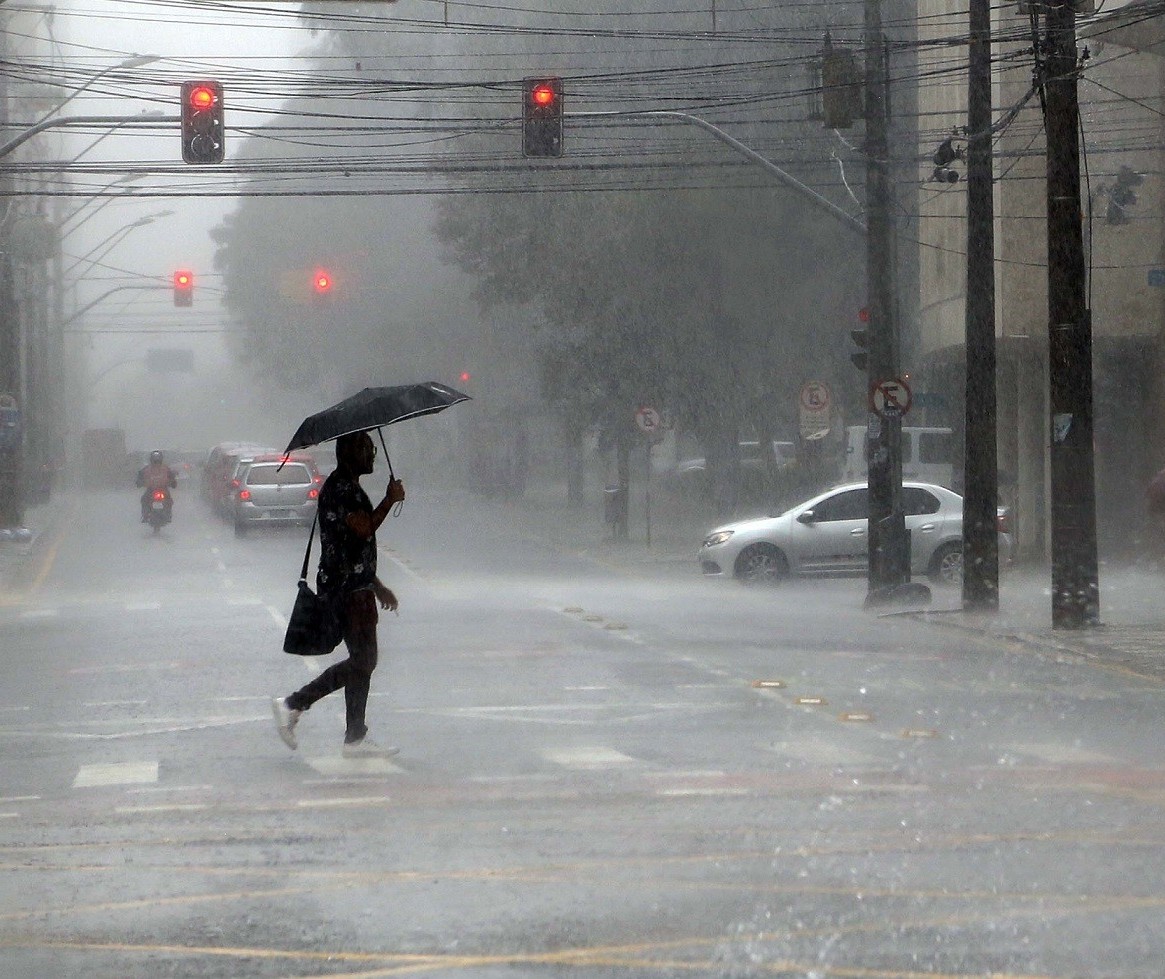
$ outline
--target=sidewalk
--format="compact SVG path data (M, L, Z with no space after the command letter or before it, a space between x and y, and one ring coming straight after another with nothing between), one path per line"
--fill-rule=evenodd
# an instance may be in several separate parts
M1076 658L1152 680L1165 681L1165 567L1102 564L1100 569L1101 625L1081 630L1052 629L1051 569L1034 566L1004 568L1000 580L1000 606L997 615L962 611L958 589L934 588L932 605L926 610L885 614L907 614L936 627L959 629L1040 650L1054 656ZM650 547L646 542L645 507L642 497L632 500L631 541L615 541L603 521L600 500L583 507L568 507L564 488L557 487L534 487L519 501L498 504L551 544L625 571L655 577L698 577L696 554L702 536L719 522L662 494L653 500Z
M959 595L937 592L931 609L915 614L920 620L950 628L958 628L1043 650L1052 655L1072 657L1156 681L1165 680L1165 570L1145 566L1102 564L1099 573L1100 595L1100 625L1077 630L1052 628L1051 573L1047 567L1026 567L1005 570L1001 576L999 612L995 614L964 611L958 607Z
M50 501L40 506L28 508L24 513L24 528L28 534L11 535L0 533L0 605L12 602L35 572L33 556L46 546L61 521L73 506L74 498L69 491L54 492Z

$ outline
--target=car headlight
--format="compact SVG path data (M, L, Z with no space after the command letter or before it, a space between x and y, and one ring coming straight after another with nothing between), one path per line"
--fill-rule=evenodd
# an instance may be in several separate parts
M730 530L723 530L711 534L706 537L703 542L703 546L708 547L722 544L733 536L734 531Z

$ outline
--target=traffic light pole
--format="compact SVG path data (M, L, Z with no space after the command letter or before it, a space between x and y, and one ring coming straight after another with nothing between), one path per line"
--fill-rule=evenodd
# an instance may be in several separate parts
M1086 269L1084 257L1080 189L1079 121L1075 13L1069 4L1049 4L1044 7L1048 51L1046 66L1047 197L1051 502L1052 592L1052 627L1076 629L1099 622L1099 595L1093 441L1092 366L1092 328L1085 296Z
M565 113L565 117L570 119L645 118L672 119L697 126L751 161L762 167L781 183L836 219L842 226L864 238L868 231L865 223L842 209L757 152L714 125L694 115L680 111L671 110L613 111L590 111Z
M866 435L868 470L868 606L890 598L910 580L910 544L902 505L901 414L893 412L874 413L874 392L880 385L896 383L899 376L899 346L894 297L894 250L889 163L886 53L879 0L865 0L866 60L866 193L868 217L867 248L868 327L869 349L867 368L869 410Z

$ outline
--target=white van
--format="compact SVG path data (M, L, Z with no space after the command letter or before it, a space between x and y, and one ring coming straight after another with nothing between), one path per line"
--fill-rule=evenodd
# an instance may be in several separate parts
M903 427L901 431L902 467L902 479L933 483L948 488L952 487L954 475L955 439L951 428L935 427ZM867 479L867 430L865 426L849 426L846 430L846 451L841 482L858 482Z

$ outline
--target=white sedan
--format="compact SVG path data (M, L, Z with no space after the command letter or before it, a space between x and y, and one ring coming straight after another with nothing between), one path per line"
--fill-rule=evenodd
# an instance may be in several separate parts
M776 516L743 520L718 527L704 538L698 557L705 576L730 576L746 581L773 581L789 575L860 574L868 570L868 491L865 482L835 487ZM901 499L910 540L912 575L927 574L934 583L959 584L962 576L962 497L946 488L928 483L904 482Z

